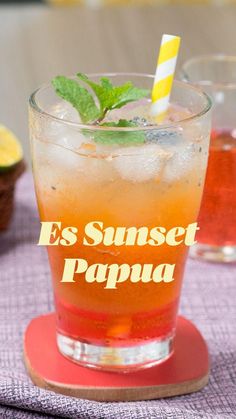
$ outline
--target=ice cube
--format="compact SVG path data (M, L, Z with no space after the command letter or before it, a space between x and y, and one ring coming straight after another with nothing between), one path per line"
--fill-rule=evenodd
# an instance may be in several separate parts
M114 166L118 172L121 177L126 180L134 182L144 182L159 176L161 173L162 169L167 157L167 153L157 145L151 144L138 147L129 147L123 148L119 150L119 156L114 159Z
M84 161L84 167L83 165L84 173L86 178L86 182L97 183L109 182L114 181L117 176L117 175L114 169L113 163L113 159L110 155L105 156L101 155L97 155L93 157L89 156L85 156L83 157Z
M147 130L146 133L146 138L147 142L152 143L157 143L161 146L165 147L170 146L175 146L180 144L183 140L182 136L181 129L170 130L154 129L152 130Z
M60 119L65 120L72 122L80 123L81 121L79 114L75 108L69 103L65 101L61 101L47 108L47 112L51 115L52 115Z
M77 172L83 170L84 164L84 158L79 155L79 154L67 149L60 145L57 145L46 142L35 140L33 146L33 158L35 170L36 174L42 183L46 186L56 186L61 183L63 179L71 179L75 176Z
M75 123L81 123L78 112L68 103L64 102L60 102L50 107L46 110L52 115L59 119L58 120L52 118L47 120L47 121L43 126L43 131L40 136L43 137L43 141L46 141L54 144L58 144L65 147L73 150L79 148L85 140L85 138L81 129L75 125L68 123L68 121Z
M43 132L41 136L45 142L47 142L64 146L70 149L78 149L85 140L85 138L81 130L75 127L52 120L48 123Z
M194 159L196 155L194 146L195 145L191 144L185 147L178 147L171 158L166 161L165 167L163 171L163 180L167 182L171 182L179 179L187 174L192 168L194 163Z
M66 147L65 148L78 153L79 149L83 146L83 144L88 142L88 140L86 139L81 131L73 129L74 130L65 130L63 135L57 139L57 143L61 146Z

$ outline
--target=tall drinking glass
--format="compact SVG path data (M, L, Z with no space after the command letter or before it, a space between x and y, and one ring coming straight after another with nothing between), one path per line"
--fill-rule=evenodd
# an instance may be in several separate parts
M213 107L213 117L209 159L205 185L199 218L199 222L200 230L197 236L198 244L191 249L191 254L196 257L219 262L236 262L236 57L229 57L220 55L212 56L204 56L191 59L184 64L182 68L182 77L184 80L200 87L212 97Z
M90 222L96 221L100 237L106 227L147 228L148 232L157 226L163 226L167 231L176 226L186 227L197 220L207 163L210 128L210 102L208 97L199 90L185 83L175 82L172 93L172 103L168 121L163 125L147 125L131 128L112 128L80 124L74 110L66 103L57 97L49 84L38 90L30 97L30 126L34 179L41 221L60 221L63 226L76 226L79 233L78 242L73 246L48 246L48 252L54 291L57 321L57 342L60 352L72 360L86 366L104 369L122 371L150 366L169 357L173 350L173 341L182 280L188 248L183 243L178 246L170 246L165 243L160 246L142 245L106 245L102 242L94 246L85 246L82 241L83 233ZM103 280L91 282L86 281L86 271L94 264L102 264L106 267L127 264L132 267L127 280L119 281L115 289L108 289ZM127 105L118 111L119 118L145 120L149 99L140 102ZM152 88L153 76L133 74L109 75L115 85L130 80L138 87ZM85 272L75 274L75 283L62 282L65 258L79 258ZM166 282L152 276L150 268L163 264L176 264L174 279ZM143 267L147 264L148 268L135 279L134 270ZM132 144L122 144L121 138L128 135ZM96 141L99 136L106 140L104 145ZM101 75L93 75L92 79L97 82ZM119 145L113 143L114 138L120 141ZM146 138L140 144L140 138Z

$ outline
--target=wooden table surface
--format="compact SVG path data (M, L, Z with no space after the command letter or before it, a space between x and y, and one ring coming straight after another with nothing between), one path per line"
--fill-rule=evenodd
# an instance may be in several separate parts
M15 131L23 143L27 159L29 159L29 153L27 119L27 105L29 94L38 86L58 74L73 74L78 71L87 72L120 71L154 72L161 35L165 33L179 34L182 38L181 54L179 60L179 64L193 55L211 53L224 53L236 56L236 6L226 6L222 7L199 5L191 6L181 5L146 7L108 7L95 10L82 7L54 8L45 5L28 5L26 6L0 6L0 122L5 124Z

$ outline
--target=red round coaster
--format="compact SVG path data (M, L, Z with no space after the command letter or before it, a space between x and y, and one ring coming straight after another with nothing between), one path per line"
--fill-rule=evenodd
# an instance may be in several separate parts
M209 363L207 345L200 333L192 323L183 317L178 317L176 336L174 346L174 354L166 361L156 366L136 372L128 373L122 373L104 372L82 367L62 356L57 349L55 333L56 329L54 313L38 317L32 320L25 333L24 352L26 367L33 382L40 387L75 397L101 401L129 401L153 399L189 393L198 391L208 383Z

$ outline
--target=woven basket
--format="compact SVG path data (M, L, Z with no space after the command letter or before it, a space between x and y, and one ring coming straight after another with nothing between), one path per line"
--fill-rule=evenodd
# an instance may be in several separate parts
M10 170L5 173L0 173L0 230L4 230L7 229L11 219L14 207L14 196L15 184L17 180L24 171L25 169L25 165L24 161L20 161L14 168Z

